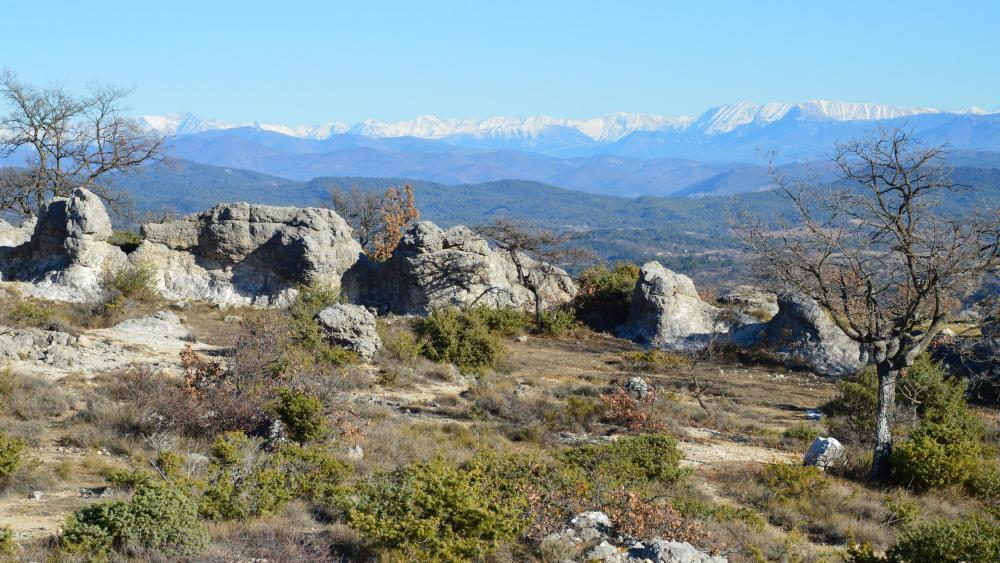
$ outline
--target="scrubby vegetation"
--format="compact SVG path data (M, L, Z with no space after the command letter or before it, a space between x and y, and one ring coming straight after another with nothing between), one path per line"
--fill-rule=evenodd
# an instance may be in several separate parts
M578 293L574 301L574 305L577 317L596 330L610 331L624 323L627 318L632 295L640 273L640 267L634 263L620 262L609 268L603 265L593 266L582 271L577 278Z

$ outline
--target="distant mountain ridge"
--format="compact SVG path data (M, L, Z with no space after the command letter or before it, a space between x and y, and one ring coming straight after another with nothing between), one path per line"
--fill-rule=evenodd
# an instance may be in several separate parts
M974 109L954 113L926 107L906 107L818 100L803 103L733 104L710 109L696 119L622 113L586 120L557 119L545 116L474 119L442 119L430 115L392 124L369 120L353 126L334 122L306 128L256 123L239 126L185 115L144 117L146 126L172 135L168 149L173 156L205 164L245 169L296 180L308 180L317 176L404 177L448 184L484 183L510 179L536 181L587 192L632 197L644 195L704 197L770 189L771 183L765 172L770 161L780 166L826 161L834 146L883 128L902 127L925 145L946 145L953 155L974 154L977 167L1000 168L1000 114Z
M669 117L655 114L619 112L588 119L559 119L543 115L522 117L493 116L482 119L468 118L442 118L432 115L422 115L410 120L390 122L369 119L353 125L332 121L312 126L291 126L256 122L239 124L204 119L186 113L163 116L148 115L140 117L147 126L164 134L179 135L199 133L210 130L252 127L296 137L322 140L338 134L355 134L372 138L409 137L432 139L467 136L480 137L536 137L547 129L558 127L574 129L598 143L614 142L636 131L660 131L698 129L707 134L725 133L745 125L767 123L778 120L794 110L805 118L837 121L880 120L932 113L946 113L939 109L823 100L812 100L800 103L774 103L760 104L745 102L711 108L697 118L683 116ZM956 114L970 113L980 115L987 113L977 107Z

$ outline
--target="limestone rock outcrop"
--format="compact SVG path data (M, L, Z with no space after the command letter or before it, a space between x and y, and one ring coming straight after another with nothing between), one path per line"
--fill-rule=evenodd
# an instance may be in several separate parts
M617 533L613 524L607 515L602 512L591 511L582 513L573 518L567 527L546 537L542 542L561 544L564 549L575 554L565 561L577 562L634 563L724 563L728 560L721 556L714 556L699 550L690 543L664 540L660 538L642 539L628 537Z
M13 247L21 245L29 240L36 224L36 218L29 218L16 225L0 219L0 247Z
M724 288L720 290L717 299L719 303L733 308L742 313L762 321L766 321L774 317L779 311L776 294L765 291L757 287L749 285L737 285Z
M810 369L821 375L845 376L854 374L867 363L867 358L859 344L849 338L814 300L794 292L785 292L778 296L779 312L768 322L734 328L731 337L733 343L741 346L754 348L763 354L768 355L790 367Z
M107 272L112 272L127 265L127 257L119 248L106 242L112 235L111 221L100 197L87 190L77 188L69 198L55 198L42 208L29 240L15 247L0 247L0 278L4 281L17 281L26 282L21 289L22 294L49 299L79 302L94 301L100 298L102 291L102 279Z
M151 265L155 269L157 286L163 296L172 299L204 300L216 303L235 305L279 305L290 300L297 285L318 282L335 289L340 288L342 275L355 265L362 253L349 225L333 211L316 208L277 207L244 203L216 207L178 220L142 225L144 240L130 256L131 262Z
M323 331L326 338L333 344L354 352L364 359L369 361L381 347L382 343L377 331L376 317L364 307L350 304L337 304L325 308L316 315L316 320Z
M374 307L380 311L404 314L425 314L436 307L448 305L465 306L477 304L500 308L504 307L525 308L534 303L531 293L519 284L514 263L505 252L490 248L487 241L466 227L460 226L443 229L430 222L419 222L409 228L388 261L381 263L363 261L348 277L347 292L353 301ZM575 295L576 289L571 278L559 268L551 268L551 275L546 275L541 293L544 306L550 307L567 302ZM525 256L522 260L529 271L543 269L539 263Z
M632 298L627 322L618 330L620 335L644 345L676 351L691 351L704 347L714 336L729 331L729 324L720 308L712 306L701 299L692 280L684 275L673 272L654 261L643 265Z

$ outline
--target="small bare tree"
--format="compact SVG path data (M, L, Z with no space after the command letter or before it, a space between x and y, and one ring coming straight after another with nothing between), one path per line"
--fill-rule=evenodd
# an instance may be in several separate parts
M582 261L588 255L587 251L569 245L576 237L569 233L562 233L509 219L501 218L490 224L476 227L476 232L490 240L498 248L508 254L515 267L519 284L531 292L534 302L536 328L541 329L544 304L543 289L547 281L566 274L557 265L561 263Z
M390 256L402 238L402 230L409 224L419 219L420 213L416 206L414 189L407 183L399 190L390 187L384 193L360 190L356 185L348 192L336 187L331 193L331 201L334 210L345 219L355 232L365 253L377 260L385 260Z
M757 264L763 276L812 298L829 313L841 330L859 345L878 372L878 392L872 478L886 478L891 447L897 379L948 323L958 304L957 298L998 263L1000 223L997 210L972 210L960 217L945 215L939 205L958 188L952 184L941 147L923 147L899 130L885 130L864 139L837 147L833 160L843 180L831 188L790 180L773 173L778 190L792 203L797 216L794 224L776 227L744 214L736 223L737 233L758 258Z
M123 102L129 91L110 86L92 86L85 96L75 96L62 87L39 89L22 82L10 71L4 70L0 75L0 97L10 111L0 119L0 154L7 156L24 154L25 166L4 171L0 176L0 210L8 209L32 216L49 197L65 197L78 187L87 188L99 195L117 212L128 210L128 199L123 194L115 193L104 181L111 172L130 170L161 157L164 138L145 130L136 120L123 116Z

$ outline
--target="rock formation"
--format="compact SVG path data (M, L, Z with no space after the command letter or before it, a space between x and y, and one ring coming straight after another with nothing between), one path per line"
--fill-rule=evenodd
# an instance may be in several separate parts
M356 353L365 360L370 360L381 347L382 343L377 331L376 317L362 306L346 304L338 304L323 309L317 314L316 319L326 337L332 344L340 346Z
M619 330L620 335L645 345L677 351L690 351L702 348L714 337L727 331L731 322L726 320L722 310L703 301L698 294L693 281L686 276L673 272L654 261L643 265L633 294L627 321Z
M30 218L25 220L20 225L15 225L0 219L0 247L13 247L21 245L29 240L34 229L36 222L36 218Z
M356 263L361 255L361 246L354 240L351 228L333 211L316 208L296 208L237 203L218 207L174 221L142 225L142 233L145 240L130 256L131 262L152 265L155 269L158 288L163 296L172 299L189 299L236 305L278 305L287 301L297 285L318 282L338 290L344 273Z
M742 313L762 321L766 321L774 317L778 312L777 295L750 285L738 285L724 288L719 293L717 299L719 303L733 308Z
M778 296L779 313L767 322L736 328L732 332L732 343L742 346L754 348L792 368L806 368L823 375L838 376L852 375L868 362L859 344L850 339L815 301L797 293L786 292Z
M804 457L803 465L819 467L825 469L834 467L844 462L845 458L845 452L841 443L833 437L817 437L810 446Z
M347 292L353 301L374 307L380 311L404 314L425 314L435 307L447 305L465 306L479 304L494 307L508 307L523 308L533 304L532 294L518 283L516 270L507 253L489 248L487 241L464 226L456 226L445 230L430 222L420 222L410 227L389 260L383 263L363 262L348 276ZM562 270L552 267L553 273L547 277L541 293L545 306L552 306L567 302L575 295L576 289L570 277ZM525 257L524 262L529 270L540 269L535 261Z
M582 513L573 518L566 528L545 538L544 542L562 544L568 549L583 553L566 561L618 563L725 563L727 559L700 551L689 543L672 541L656 538L642 540L623 536L615 532L614 526L607 515L601 512L592 511Z
M102 292L102 279L107 272L112 272L127 265L127 257L119 248L106 242L112 235L111 221L100 198L86 189L76 189L70 198L55 198L42 208L29 240L15 247L0 247L0 280L28 282L20 290L26 295L57 300L81 302L98 300Z

